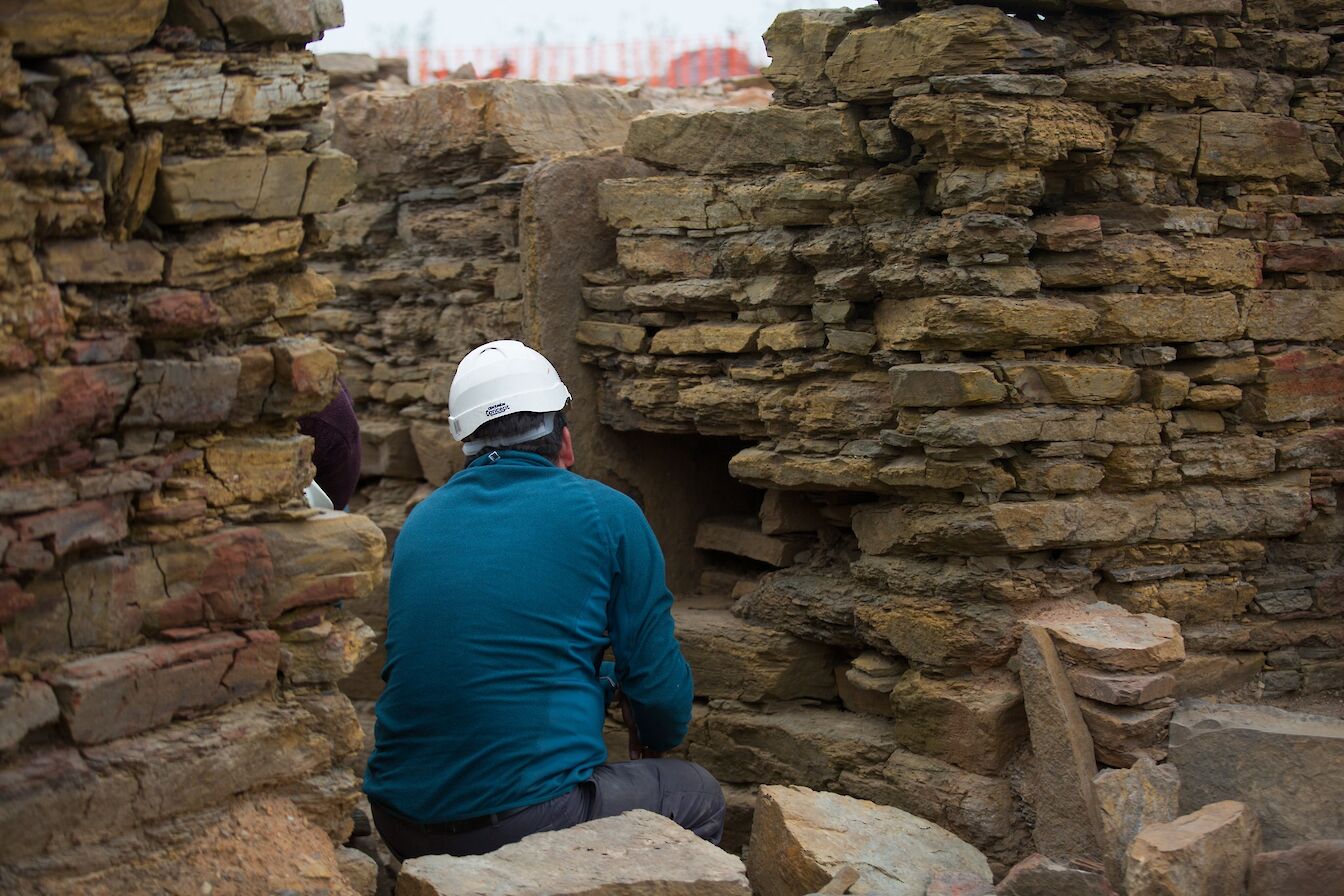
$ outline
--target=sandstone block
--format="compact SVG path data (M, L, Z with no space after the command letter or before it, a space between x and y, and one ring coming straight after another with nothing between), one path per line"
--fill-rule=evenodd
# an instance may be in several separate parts
M1344 466L1344 427L1325 426L1312 429L1286 437L1279 444L1279 457L1278 462L1280 469L1308 469L1314 467L1335 467Z
M360 476L387 476L410 479L421 479L421 467L411 435L410 424L394 420L366 420L360 420L361 460Z
M1097 326L1083 341L1092 344L1123 344L1153 342L1186 342L1231 340L1239 337L1242 325L1236 295L1229 292L1207 294L1162 293L1158 294L1086 294L1070 293L1070 301L1089 309L1097 315Z
M726 610L673 608L676 632L684 656L695 671L695 687L697 696L758 702L768 699L785 700L803 698L832 699L836 696L835 659L829 647L739 619Z
M1144 65L1132 63L1111 63L1063 72L1068 84L1064 95L1092 102L1113 102L1180 107L1203 105L1222 111L1250 111L1287 114L1287 99L1292 95L1292 79L1279 75L1268 75L1262 82L1254 72L1234 69L1175 65Z
M1267 848L1286 849L1307 840L1338 838L1344 829L1344 782L1337 773L1344 747L1344 722L1337 719L1290 712L1272 707L1224 705L1194 701L1183 704L1171 721L1170 758L1181 770L1181 807L1187 811L1236 794L1260 820Z
M536 834L483 856L429 856L412 859L403 864L397 880L398 892L410 896L611 896L637 892L665 894L669 896L746 896L751 893L741 860L713 846L665 817L638 808L619 816L597 819L568 829Z
M859 870L862 891L893 896L922 896L935 869L964 871L988 881L993 879L984 855L937 825L896 808L875 805L871 802L795 786L763 786L760 791L748 854L752 888L761 896L782 896L819 890L846 864Z
M773 324L763 327L757 341L760 348L779 352L821 347L826 344L826 332L821 323L810 321Z
M1068 51L1063 41L1042 36L1025 21L1010 17L993 8L924 11L891 25L856 29L845 36L826 62L825 71L841 100L889 100L895 88L903 83L943 74L978 74L988 71L1020 71L1047 70L1057 66Z
M1036 246L1049 251L1070 251L1086 248L1102 241L1102 221L1097 215L1051 215L1032 219L1031 226L1037 237Z
M153 632L211 623L255 625L268 618L265 611L268 589L273 585L274 567L271 554L260 531L253 527L224 529L197 538L174 541L152 547L153 557L129 553L124 569L113 569L120 580L107 596L90 588L90 599L109 602L112 606L121 601L136 601L143 614L145 630ZM145 585L144 591L125 593L135 585ZM156 584L152 578L155 572L161 577Z
M333 747L327 736L318 730L314 716L297 704L250 701L152 732L90 747L39 751L0 770L0 831L5 836L7 862L105 840L165 817L217 806L241 792L301 779L331 766Z
M1138 397L1139 387L1138 373L1134 369L1119 365L1108 365L1049 362L1026 364L1004 364L1003 369L1011 384L1025 400L1036 403L1087 404L1103 405L1128 403Z
M176 429L198 429L209 428L228 420L237 392L242 363L236 357L213 357L202 362L174 360L140 362L139 384L121 421L122 425L132 427L170 427Z
M267 594L267 619L289 609L363 597L377 587L382 577L382 560L386 545L384 534L371 520L359 515L329 511L295 522L269 523L259 526L274 564L274 580Z
M1154 234L1119 234L1106 237L1101 245L1093 249L1067 253L1040 253L1034 257L1042 282L1046 287L1071 288L1131 284L1222 289L1259 286L1262 278L1260 258L1249 240L1225 238L1188 237L1170 241Z
M878 505L859 510L854 516L854 530L865 553L888 553L897 545L927 553L991 554L1080 546L1098 547L1144 542L1293 534L1304 529L1308 518L1307 494L1303 481L1281 476L1252 484L1189 486L1166 493L1104 494L1029 502L1003 502L982 507L937 508Z
M1247 305L1246 336L1256 340L1320 341L1344 339L1344 297L1336 290L1269 290L1248 292L1244 297Z
M112 3L90 5L76 0L55 0L38 4L25 3L20 0L7 0L0 12L0 37L13 42L18 55L44 56L78 52L109 53L125 52L147 43L163 20L168 6L168 0L122 0Z
M66 663L49 677L61 708L61 715L70 737L79 744L99 743L160 726L182 711L209 707L255 693L274 679L278 656L276 635L266 629L241 635L223 633L189 641L152 645L118 653L112 653Z
M1035 625L1025 628L1019 653L1020 675L1036 768L1035 806L1037 815L1033 836L1038 848L1047 855L1066 857L1100 856L1100 821L1091 782L1097 773L1092 741L1049 633Z
M1003 664L1016 649L1018 619L1011 610L994 602L950 599L932 599L912 593L895 593L880 602L858 604L853 611L858 631L865 641L880 648L893 650L915 662L937 667L984 669Z
M1094 106L1072 100L1049 98L1008 98L969 94L929 94L901 98L892 106L892 123L909 132L937 158L961 162L1012 161L1022 165L1043 167L1064 161L1106 160L1115 148L1109 125Z
M664 177L613 179L602 182L598 188L599 213L606 222L616 228L681 228L703 229L710 226L708 208L715 200L714 182L703 177Z
M129 500L124 494L106 498L84 501L18 519L14 525L20 541L31 541L50 538L51 551L57 558L82 548L115 544L129 534L128 524Z
M303 190L302 202L297 214L305 215L332 212L356 187L357 162L345 153L329 148L322 148L312 154L313 158Z
M781 106L771 106L759 109L719 109L696 113L652 112L632 120L624 149L627 155L650 163L696 173L720 173L738 170L800 164L817 165L858 163L866 157L857 115L853 111L828 108L792 109Z
M304 52L274 52L261 56L227 56L217 53L181 53L165 58L162 54L148 51L130 55L115 72L125 85L127 107L136 126L215 122L230 125L255 125L271 122L297 121L316 116L328 100L328 77L314 66L311 55Z
M651 353L679 355L684 354L741 353L753 351L756 346L757 337L762 328L756 324L732 322L728 323L702 323L659 330L654 334L650 348Z
M890 368L895 404L905 407L953 407L981 404L993 404L1002 401L1007 393L1005 386L996 379L990 370L978 364L922 364L900 365Z
M1080 708L1093 740L1098 761L1114 767L1128 767L1144 757L1160 760L1165 758L1168 724L1175 708L1174 700L1162 700L1139 707L1119 707L1084 699L1079 701Z
M49 242L45 244L43 251L43 268L50 279L58 283L93 284L144 284L158 282L164 271L164 256L148 242L138 240L122 243L113 243L98 239Z
M264 413L292 418L320 410L326 406L336 392L337 358L330 348L320 340L309 337L285 337L270 345L274 362L274 380L263 407Z
M254 223L241 226L218 225L193 231L184 240L169 251L165 280L169 285L214 290L239 281L255 273L277 267L297 260L304 233L302 221L286 219L267 223Z
M1045 190L1043 177L1039 169L1008 165L989 166L952 164L941 168L938 173L932 204L934 208L943 209L964 206L973 203L987 203L1029 208L1038 205Z
M1108 604L1099 603L1083 609L1075 615L1052 618L1043 623L1054 637L1060 653L1075 663L1121 672L1147 672L1161 670L1178 664L1184 658L1184 648L1178 625L1164 618L1147 614L1136 615L1125 613Z
M1142 757L1129 769L1109 769L1101 771L1092 781L1100 822L1100 843L1108 877L1118 885L1123 884L1126 853L1140 830L1150 825L1171 822L1178 816L1180 778L1176 766L1170 764L1156 765L1151 758Z
M421 420L415 420L411 422L410 434L417 458L425 477L431 485L438 486L443 484L456 472L464 468L466 461L459 441L453 437L447 425Z
M850 711L891 717L894 712L891 695L902 674L908 669L908 665L902 661L890 658L876 651L865 651L848 664L836 667L836 683L839 696L844 706Z
M279 647L279 670L285 680L294 685L330 685L351 674L361 662L373 653L375 632L359 618L338 611L333 618L327 618L316 625L285 633Z
M776 101L789 105L816 105L836 100L836 92L825 72L826 61L859 18L847 10L790 10L779 13L763 35L766 51L772 61L762 72L774 87Z
M1241 10L1237 5L1237 0L1080 0L1081 6L1164 17L1174 17L1205 14L1214 15L1241 15Z
M1261 853L1252 860L1249 881L1249 896L1273 896L1290 893L1300 896L1329 896L1344 877L1344 840L1321 840L1305 843L1287 850Z
M644 348L647 332L644 327L631 325L592 320L584 320L579 322L574 339L581 344L607 347L626 353L638 353Z
M311 458L312 446L310 437L297 435L283 438L246 437L228 438L210 445L205 452L205 463L212 477L207 499L212 505L221 506L242 502L259 503L269 501L283 501L296 498L312 478Z
M1131 896L1214 896L1218 894L1243 892L1251 861L1260 846L1260 833L1254 812L1244 804L1232 800L1207 805L1197 811L1166 823L1148 825L1139 832L1130 846L1126 857L1125 890Z
M1038 853L1028 857L1013 867L994 890L995 896L1113 896L1114 892L1101 874L1056 861Z
M824 523L817 505L800 495L779 489L768 489L765 494L758 514L762 533L769 535L815 531Z
M1181 700L1235 690L1256 679L1266 661L1263 653L1234 653L1230 655L1190 653L1175 673L1177 684L1176 696Z
M1134 706L1171 696L1176 690L1176 677L1168 672L1128 674L1109 673L1075 665L1067 670L1069 680L1078 696L1115 706Z
M165 158L160 166L151 214L158 223L173 224L235 218L259 219L293 217L300 215L305 183L314 158L311 154L300 152L268 154L233 154L204 159L177 157Z
M1294 348L1280 354L1261 357L1259 382L1244 389L1243 413L1256 421L1279 422L1344 416L1344 357L1326 347Z
M788 566L806 545L799 540L764 534L760 530L757 521L749 518L722 518L703 520L696 529L695 544L698 549L719 551L758 561L776 567Z
M292 43L306 43L320 38L325 30L342 26L344 19L341 3L329 0L219 0L180 0L171 4L168 19L169 23L189 27L200 36L227 40L233 43L263 43L277 41Z
M989 351L1004 348L1043 348L1079 342L1097 326L1098 314L1081 305L1063 299L1007 298L984 296L938 296L897 301L887 300L878 302L875 315L878 340L883 347L903 350L950 349L969 351Z
M891 700L898 743L916 753L934 756L971 771L989 775L998 773L1026 739L1027 728L1020 687L1012 675L987 674L965 678L936 678L912 670L903 676L892 691Z
M0 751L6 751L18 745L29 732L55 722L60 714L58 702L50 686L43 681L17 682L7 678L0 681Z
M1198 156L1202 116L1196 114L1146 111L1140 114L1135 120L1129 133L1120 143L1116 155L1127 160L1132 159L1159 170L1188 176L1192 174Z
M496 79L467 81L438 81L426 88L405 92L360 92L336 105L334 142L357 161L360 182L387 192L414 188L439 181L441 159L449 155L482 151L489 158L518 163L534 162L558 154L619 146L625 141L631 119L652 107L650 102L618 90L573 84L552 84Z
M1201 128L1196 176L1209 179L1273 179L1285 177L1294 182L1322 183L1329 179L1325 167L1316 157L1309 133L1298 120L1274 115L1262 115L1245 112L1210 112L1200 116Z

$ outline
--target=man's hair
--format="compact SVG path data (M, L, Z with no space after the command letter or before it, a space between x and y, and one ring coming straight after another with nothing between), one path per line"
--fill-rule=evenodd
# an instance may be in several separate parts
M506 450L531 452L539 455L553 463L557 461L561 447L563 430L567 424L563 411L556 412L552 431L548 434L526 442L503 446L496 446L493 440L506 440L534 428L542 423L544 414L533 412L520 411L484 423L471 434L470 439L484 443L481 454Z

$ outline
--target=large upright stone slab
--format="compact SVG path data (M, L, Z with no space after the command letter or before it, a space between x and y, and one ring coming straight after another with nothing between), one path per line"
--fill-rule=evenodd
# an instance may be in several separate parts
M427 856L406 861L397 880L397 892L403 896L625 896L638 892L667 896L747 896L751 893L741 860L708 843L667 818L641 809L620 816L598 819L564 830L535 834L483 856Z
M1020 674L1037 773L1035 804L1037 817L1033 835L1039 850L1052 857L1100 856L1098 815L1091 784L1097 773L1093 744L1062 664L1047 630L1034 625L1027 625L1018 654Z
M1344 720L1292 712L1265 706L1243 706L1192 701L1181 705L1171 722L1169 758L1181 769L1181 808L1187 811L1217 800L1238 799L1250 806L1259 818L1267 849L1286 849L1308 840L1344 838L1344 724Z
M1261 853L1253 859L1249 879L1249 896L1282 896L1287 893L1296 896L1333 896L1338 893L1344 878L1344 839L1314 841L1286 850Z
M893 807L796 786L763 786L760 791L748 853L749 873L756 896L796 896L822 889L844 865L852 866L861 876L850 892L887 896L923 896L935 870L960 871L990 882L992 877L987 860L979 851L933 823Z
M1260 834L1255 815L1245 804L1234 801L1224 801L1211 804L1168 823L1151 825L1141 830L1128 850L1126 861L1125 889L1128 896L1233 896L1243 893L1251 862L1260 845Z

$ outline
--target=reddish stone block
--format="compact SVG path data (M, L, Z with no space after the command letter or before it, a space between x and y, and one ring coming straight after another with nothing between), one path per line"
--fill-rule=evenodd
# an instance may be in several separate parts
M229 624L253 622L261 619L274 574L271 553L261 531L255 527L223 530L201 537L154 547L154 553L166 586L166 594L150 596L142 602L148 630L158 630L205 624Z
M194 290L175 290L154 293L139 300L135 306L135 315L147 334L162 337L181 337L195 335L213 329L219 325L222 319L221 310L208 295Z
M1327 348L1310 347L1295 349L1275 355L1263 357L1259 383L1245 387L1243 412L1253 420L1268 422L1303 421L1344 416L1344 357Z
M269 414L293 417L319 410L329 402L336 389L337 360L335 354L320 340L309 338L291 338L278 341L273 347L275 377L273 386L265 404L265 411Z
M1055 251L1072 251L1096 245L1102 242L1103 236L1100 217L1096 215L1056 215L1036 218L1031 221L1031 226L1037 235L1037 248Z
M108 498L86 501L19 519L15 524L21 539L30 540L51 537L52 549L57 557L84 547L113 544L128 536L127 518L129 511L129 498L125 496L113 496Z
M81 744L99 743L165 724L182 711L206 708L254 693L275 678L279 651L273 636L260 635L254 639L231 633L222 633L188 641L154 644L135 649L78 660L63 665L48 677L60 703L63 722L72 740Z
M26 369L39 362L53 362L58 359L69 338L70 324L63 307L59 287L43 283L6 291L0 295L0 323L5 327L0 333L0 369Z
M0 377L0 464L18 467L71 440L109 431L135 383L134 366L127 363L85 367L50 367L27 373Z
M1344 270L1344 245L1339 244L1325 245L1306 245L1298 243L1280 242L1270 242L1265 246L1265 270L1270 271L1291 272L1335 271Z
M72 563L63 570L63 581L70 609L69 633L72 647L76 649L89 648L120 649L133 645L140 635L144 620L143 606L151 603L151 596L162 594L164 586L162 575L149 548L137 547L119 553Z

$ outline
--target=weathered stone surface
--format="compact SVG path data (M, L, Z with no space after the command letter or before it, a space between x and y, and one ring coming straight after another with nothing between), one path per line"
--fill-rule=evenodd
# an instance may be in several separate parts
M1108 877L1118 886L1124 882L1125 859L1130 845L1141 830L1150 825L1171 822L1178 816L1180 779L1177 767L1171 764L1156 765L1151 758L1143 757L1128 769L1109 769L1101 771L1092 781L1100 822L1100 843Z
M29 732L53 723L59 718L60 712L59 706L51 687L43 681L23 682L6 678L0 680L0 751L6 751L19 744Z
M314 157L307 152L239 154L204 159L168 158L161 163L151 214L160 223L175 224L233 218L258 219L292 217L299 214L304 201L305 185Z
M650 108L650 103L615 90L568 84L537 85L511 80L498 79L469 81L439 81L427 88L404 93L361 92L344 99L336 108L334 141L358 162L360 181L387 192L438 182L436 164L446 156L480 149L487 157L525 162L560 153L620 146L625 140L631 118Z
M1291 893L1300 896L1330 896L1344 877L1344 840L1319 840L1302 844L1286 850L1261 853L1253 858L1249 879L1249 896L1273 896Z
M1344 744L1344 722L1330 718L1290 712L1271 707L1224 705L1195 701L1183 704L1171 721L1170 758L1181 770L1181 807L1188 811L1214 801L1235 796L1251 808L1263 829L1265 845L1272 849L1285 849L1307 840L1338 838L1344 829L1344 782L1337 773Z
M312 478L311 468L308 462L312 452L311 438L304 436L294 436L287 438L230 438L211 445L205 451L205 462L212 478L210 491L207 497L211 504L222 505L241 502L258 503L289 500L298 497Z
M138 386L122 419L122 425L152 427L159 426L188 429L208 428L228 420L237 393L241 364L235 357L214 357L200 362L170 360L141 362Z
M893 367L889 369L896 405L911 407L952 407L981 404L993 404L1003 400L1007 394L1005 386L997 380L989 369L976 364L912 364Z
M43 257L43 267L48 277L59 283L94 284L127 283L141 284L157 282L164 272L164 256L148 242L139 240L123 243L113 243L98 239L47 243Z
M170 6L168 23L189 27L202 37L212 37L242 43L280 41L305 43L320 38L326 29L341 27L344 23L342 4L331 0L300 0L293 2L278 0L175 0Z
M711 518L701 522L696 529L695 546L703 550L713 550L748 558L776 567L789 566L803 546L800 541L761 533L756 520L749 518Z
M575 334L575 339L579 344L609 347L625 353L635 353L640 351L646 346L647 332L645 328L639 326L591 320L585 320L580 322Z
M1166 17L1207 14L1240 15L1241 11L1237 4L1237 0L1079 0L1079 5L1123 12L1129 12Z
M1060 62L1068 50L1063 41L1042 36L1024 20L1012 18L997 10L979 7L923 12L889 25L854 30L844 37L826 63L825 74L835 86L839 97L845 100L889 100L894 89L906 81L926 78L932 75L1049 69Z
M1244 388L1245 400L1241 411L1253 420L1269 422L1344 417L1344 356L1324 347L1293 348L1283 353L1260 358L1260 382Z
M828 647L737 618L726 610L674 608L677 637L684 655L693 669L697 696L758 702L766 699L831 698L836 697L835 657Z
M650 351L655 354L674 354L744 353L754 350L761 327L755 324L734 322L730 323L703 323L660 330L653 336Z
M238 227L219 225L194 231L183 242L170 249L164 278L169 285L193 287L211 290L235 283L249 275L281 266L297 259L303 236L302 221L286 219L263 224L250 224Z
M1169 240L1155 234L1119 234L1107 237L1095 248L1066 253L1039 253L1034 257L1043 285L1054 288L1096 287L1123 284L1141 284L1218 289L1260 286L1262 278L1260 258L1250 241L1230 238L1187 237Z
M970 296L940 296L878 302L875 314L878 341L883 347L908 350L950 348L983 351L1005 348L1046 348L1080 341L1098 325L1098 314L1081 305L1061 299L1022 299Z
M1113 767L1129 767L1142 758L1165 759L1167 751L1166 746L1169 721L1175 709L1173 700L1160 700L1137 707L1121 707L1083 699L1078 704L1093 740L1098 761Z
M1082 666L1075 666L1067 670L1069 680L1078 696L1117 706L1132 706L1171 696L1176 690L1176 677L1168 672L1126 675L1102 672Z
M1030 364L1005 364L1003 370L1010 384L1024 399L1033 403L1086 404L1102 405L1127 403L1138 397L1139 384L1137 372L1131 368L1119 365L1102 365L1046 362Z
M763 786L760 791L748 854L752 888L762 896L781 896L818 890L844 865L852 866L860 874L859 892L900 896L923 896L934 869L963 871L992 881L987 861L980 852L936 825L901 810L843 796L795 786Z
M898 743L914 752L937 757L965 769L983 774L997 774L1025 741L1027 730L1020 685L1011 675L998 675L940 679L910 671L897 682L890 696Z
M1043 622L1054 637L1059 650L1065 657L1074 662L1119 672L1149 672L1158 671L1178 664L1184 658L1184 648L1179 626L1169 620L1149 614L1136 615L1120 612L1109 604L1095 604L1076 615L1063 615Z
M164 724L179 712L209 707L253 694L274 679L278 655L276 635L261 629L241 635L226 633L191 641L155 645L66 663L50 677L67 731L77 744L101 743Z
M998 896L1113 896L1114 892L1102 874L1068 865L1035 853L1013 867L993 891Z
M905 662L887 657L876 651L865 651L848 664L836 667L836 683L839 697L846 709L851 711L891 717L894 713L891 696L901 676L909 667Z
M760 109L727 109L695 113L651 112L633 120L624 147L625 154L650 163L696 173L712 173L792 164L852 164L864 160L864 146L856 115L851 111L826 108L795 110L776 105Z
M969 94L929 95L898 98L891 111L893 124L912 133L919 142L926 145L935 158L969 162L1017 161L1025 165L1042 167L1066 161L1076 164L1107 159L1115 147L1109 125L1093 106L1071 100L1050 98L1008 98Z
M358 618L338 611L315 625L286 632L281 639L279 650L279 670L285 681L297 685L330 685L350 675L359 664L373 653L375 631Z
M125 85L127 106L133 122L140 126L216 122L235 126L299 120L316 115L328 99L328 78L313 65L311 53L275 53L234 58L219 53L182 53L167 57L149 50L131 55L117 72Z
M685 896L751 893L741 860L696 837L670 819L639 809L615 817L598 819L564 830L536 834L481 857L425 856L404 863L397 879L398 892L411 896L543 896L609 896L637 892Z
M1247 293L1245 299L1247 306L1246 335L1255 340L1276 340L1311 341L1340 339L1344 334L1344 297L1336 290L1266 290Z
M1097 773L1093 745L1049 633L1038 626L1026 626L1019 651L1020 675L1037 772L1035 786L1036 823L1032 834L1037 847L1048 856L1077 857L1100 856L1100 821L1091 782Z
M776 16L763 35L766 52L772 60L762 72L774 86L774 100L789 105L812 105L836 100L836 92L825 72L826 61L859 18L847 10L787 10Z
M54 0L35 5L21 0L7 0L0 9L0 38L13 42L19 55L52 55L75 52L113 53L131 50L148 42L164 18L169 0L119 0L115 3L97 4L92 8L76 0Z
M1113 102L1182 107L1205 105L1221 111L1287 112L1286 102L1292 91L1291 79L1280 75L1269 75L1263 83L1254 72L1199 66L1161 65L1150 66L1131 63L1113 63L1069 71L1064 75L1069 84L1064 95L1094 102Z
M365 516L328 511L298 522L269 523L260 527L274 565L274 583L267 595L268 619L287 609L361 597L376 587L381 577L381 561L386 548L386 540L381 530Z
M1291 118L1240 112L1211 112L1200 116L1200 141L1196 176L1209 179L1274 178L1284 177L1297 182L1324 182L1328 177L1324 165L1316 158L1308 132L1302 124Z
M1243 892L1252 858L1260 848L1260 831L1254 812L1244 803L1224 801L1211 804L1167 823L1151 824L1141 829L1130 846L1126 857L1125 890L1131 896L1214 896L1218 894Z

